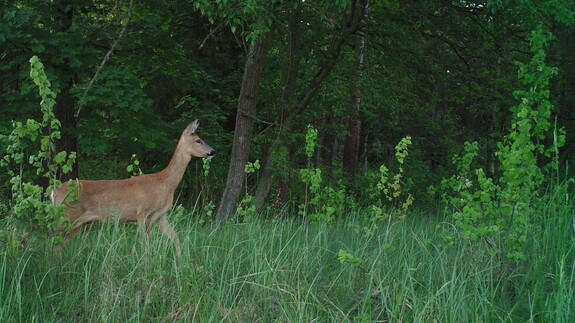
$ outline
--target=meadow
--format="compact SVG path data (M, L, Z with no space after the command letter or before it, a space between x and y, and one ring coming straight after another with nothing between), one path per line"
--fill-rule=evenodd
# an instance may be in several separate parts
M488 322L571 322L575 320L574 232L572 208L567 202L564 206L549 205L545 210L541 227L530 229L525 261L516 263L489 252L490 241L471 242L446 239L446 234L454 229L448 218L415 210L403 219L393 216L374 224L363 217L364 211L359 209L331 224L307 223L284 212L275 219L264 217L245 223L228 223L221 226L205 221L203 216L191 213L176 217L175 228L182 240L183 256L177 259L171 242L154 229L148 239L142 239L135 225L94 225L67 245L54 247L32 232L22 241L21 226L9 218L3 219L0 242L0 322L70 322L91 321L114 322L208 322L212 321L235 322Z

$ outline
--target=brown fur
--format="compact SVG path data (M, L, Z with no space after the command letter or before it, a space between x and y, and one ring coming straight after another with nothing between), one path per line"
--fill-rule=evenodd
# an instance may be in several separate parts
M66 203L67 209L67 217L75 228L65 236L67 240L75 236L85 224L95 221L105 222L118 220L122 222L137 221L142 229L148 234L152 224L157 223L161 232L173 240L178 256L182 253L179 238L167 220L167 214L173 204L174 193L183 176L191 157L207 157L213 155L213 149L199 138L195 133L198 124L197 119L184 130L169 165L159 173L147 174L123 180L76 180L68 182L57 190L56 194L52 194L52 200L56 199L56 204ZM68 185L75 188L75 192L68 192Z

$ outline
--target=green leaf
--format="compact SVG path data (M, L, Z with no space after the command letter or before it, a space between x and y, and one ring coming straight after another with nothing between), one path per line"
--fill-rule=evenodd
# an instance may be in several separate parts
M65 159L66 159L67 153L66 151L62 151L60 152L54 156L54 162L59 165L64 163Z

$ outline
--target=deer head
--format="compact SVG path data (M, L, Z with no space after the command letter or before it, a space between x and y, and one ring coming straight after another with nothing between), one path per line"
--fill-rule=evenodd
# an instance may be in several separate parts
M202 158L209 157L214 155L214 150L199 137L195 132L199 125L199 121L196 120L189 124L182 134L181 141L184 141L182 146L188 155Z

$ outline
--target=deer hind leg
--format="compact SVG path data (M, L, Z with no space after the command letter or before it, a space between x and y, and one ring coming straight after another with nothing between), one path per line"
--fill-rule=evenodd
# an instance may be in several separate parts
M169 237L173 241L176 251L178 257L182 256L181 255L181 249L180 242L179 238L176 233L172 227L169 223L166 216L164 215L165 216L161 216L158 220L158 226L160 230L164 235Z
M148 237L153 223L157 218L159 213L155 211L145 210L141 207L139 207L137 211L137 219L139 228L144 238Z
M140 243L143 251L149 249L147 248L149 240L149 235L151 223L150 224L151 214L149 212L146 214L143 208L139 207L137 211L138 227L141 237Z

